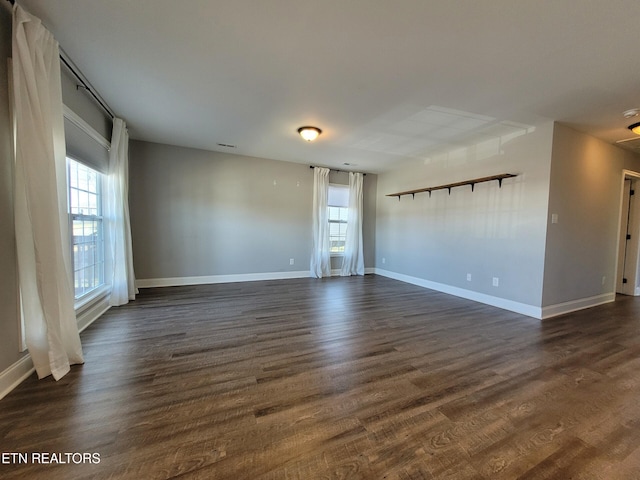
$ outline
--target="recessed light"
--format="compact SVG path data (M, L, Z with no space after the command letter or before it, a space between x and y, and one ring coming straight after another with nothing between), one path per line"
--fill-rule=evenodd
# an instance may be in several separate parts
M631 118L640 115L640 108L633 108L635 109L630 109L623 112L623 116L626 118Z

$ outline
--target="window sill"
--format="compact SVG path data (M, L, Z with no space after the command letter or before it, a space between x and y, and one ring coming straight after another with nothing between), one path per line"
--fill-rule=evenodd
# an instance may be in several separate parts
M92 306L96 301L105 297L110 294L111 290L110 285L104 285L92 291L86 294L86 295L75 301L75 308L76 314L78 314Z

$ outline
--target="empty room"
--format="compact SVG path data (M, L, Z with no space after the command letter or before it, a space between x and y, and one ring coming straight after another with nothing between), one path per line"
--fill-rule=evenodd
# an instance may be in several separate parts
M0 0L0 477L4 479L475 479L637 479L640 473L640 202L640 58L632 49L640 19L640 3L629 0L512 2L344 0L340 1L242 0Z

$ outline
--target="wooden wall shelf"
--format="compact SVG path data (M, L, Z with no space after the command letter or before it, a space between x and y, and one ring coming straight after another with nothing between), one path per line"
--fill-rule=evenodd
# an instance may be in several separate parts
M402 195L412 195L415 199L415 194L418 193L428 192L430 196L432 191L447 189L450 195L452 188L461 186L470 185L473 192L474 190L475 184L497 180L501 188L502 184L502 179L516 177L518 174L504 173L496 175L468 180L465 181L418 189L389 194L385 195L391 197L398 197L398 201Z

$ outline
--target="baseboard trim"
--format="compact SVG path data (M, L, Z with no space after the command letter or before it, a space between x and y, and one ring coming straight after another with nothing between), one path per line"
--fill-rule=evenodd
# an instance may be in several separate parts
M341 269L332 269L331 272L331 276L334 277L338 277L342 276L341 273ZM366 275L371 274L375 274L375 268L371 268L367 267L365 270L364 274ZM356 275L351 275L354 276L358 276Z
M296 271L274 272L243 274L219 275L203 276L140 279L136 279L136 288L146 288L176 286L182 286L206 284L228 283L273 280L293 279L300 278L306 278L310 277L310 270ZM376 269L368 266L365 270L365 274L372 274L376 273ZM332 276L340 276L340 269L332 269Z
M139 279L136 280L136 287L141 288L177 286L183 286L204 284L230 283L284 279L305 278L310 277L310 272L306 270L304 271L297 271L275 272L243 274L220 275L204 276L182 277Z
M8 394L33 373L36 371L30 355L28 351L22 358L0 373L0 400ZM89 306L80 310L77 314L77 320L79 332L81 332L94 322L104 313L110 308L109 301L109 295L107 294L100 299L89 304Z
M615 301L615 294L611 292L595 296L571 301L548 306L542 308L542 319L547 319L561 315L597 306Z
M0 374L0 399L4 398L9 393L33 373L35 370L32 360L28 352L26 355L6 369Z
M77 321L79 332L83 331L110 308L109 301L109 296L108 294L91 303L87 308L80 310L77 314Z
M472 291L411 276L376 268L375 271L376 274L422 287L485 304L524 315L538 319L542 318L542 308Z

